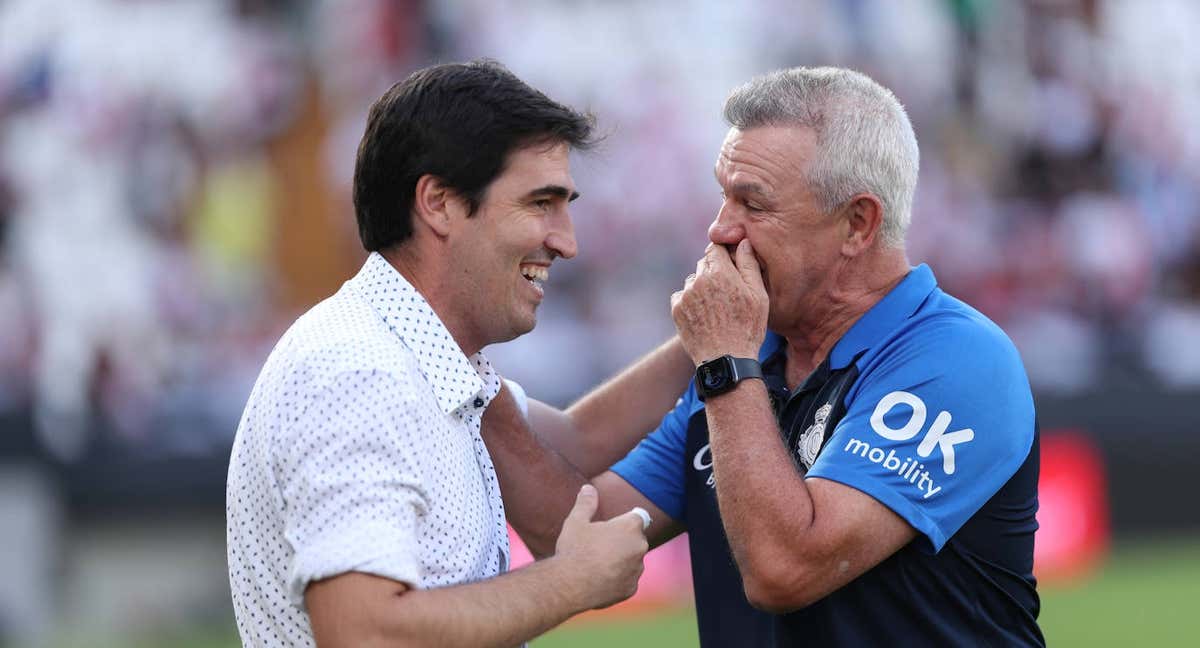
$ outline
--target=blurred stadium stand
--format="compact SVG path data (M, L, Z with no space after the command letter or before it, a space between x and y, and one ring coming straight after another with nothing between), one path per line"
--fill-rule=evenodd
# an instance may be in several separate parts
M39 642L56 627L119 631L199 619L227 623L222 518L226 459L238 416L262 360L288 322L351 275L362 259L348 199L354 154L370 102L406 73L435 61L492 56L556 98L593 110L608 138L598 153L576 159L574 174L584 196L574 209L581 255L555 267L536 332L489 352L496 365L542 399L563 404L673 332L666 302L698 257L719 201L710 166L725 130L719 111L726 92L749 76L782 66L832 64L860 68L895 90L910 112L922 146L922 168L910 244L910 259L931 264L945 288L995 318L1018 343L1035 387L1043 430L1078 429L1098 446L1107 471L1113 532L1200 531L1200 507L1179 507L1164 495L1194 475L1200 450L1194 405L1200 401L1200 58L1200 4L1187 0L823 0L677 3L454 0L0 0L0 513L7 580L0 585L0 640Z

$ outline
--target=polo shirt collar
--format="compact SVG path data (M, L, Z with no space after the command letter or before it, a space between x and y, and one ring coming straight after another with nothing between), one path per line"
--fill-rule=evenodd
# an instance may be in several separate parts
M442 411L450 415L463 407L484 408L500 391L500 379L482 352L467 357L423 295L379 253L372 252L360 271L349 283L383 319L391 331L397 335L416 357L420 371L432 388Z
M899 326L915 313L937 286L936 280L930 268L924 263L909 272L905 278L870 309L859 318L835 345L829 356L830 368L835 370L844 368L859 354L873 345Z

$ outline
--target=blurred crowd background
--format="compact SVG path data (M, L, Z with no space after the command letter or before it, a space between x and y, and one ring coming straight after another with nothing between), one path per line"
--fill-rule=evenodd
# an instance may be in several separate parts
M89 582L86 553L116 552L126 536L74 546L72 533L116 516L134 526L192 503L219 512L225 461L245 398L267 352L295 316L336 289L362 262L349 196L355 151L370 103L397 80L430 63L491 56L556 99L593 112L606 139L598 151L572 160L582 198L572 207L581 254L555 265L535 333L487 351L495 364L541 399L562 405L673 333L667 301L701 253L720 199L711 168L726 128L719 114L727 92L753 75L786 66L831 64L858 68L893 89L909 111L921 145L921 172L909 244L910 260L930 263L944 288L988 314L1015 339L1039 397L1066 399L1116 393L1190 394L1200 388L1200 2L1185 0L764 0L756 2L400 0L0 0L0 457L0 510L11 523L4 562L39 590L34 604L0 602L0 637L44 638L65 614L129 622L119 613L86 601L113 588L64 595L62 582ZM174 545L224 537L218 529L172 536Z

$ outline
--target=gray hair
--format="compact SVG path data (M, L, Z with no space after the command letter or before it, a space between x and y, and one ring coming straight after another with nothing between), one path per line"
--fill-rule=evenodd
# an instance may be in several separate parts
M811 68L797 67L777 71L755 78L735 89L725 102L724 117L730 125L742 130L765 126L799 126L812 129L816 134L818 151L808 168L807 179L827 212L858 193L870 193L878 197L884 208L881 238L885 246L901 247L909 224L919 165L919 149L913 129L904 109L892 92L861 73L846 69L827 67Z

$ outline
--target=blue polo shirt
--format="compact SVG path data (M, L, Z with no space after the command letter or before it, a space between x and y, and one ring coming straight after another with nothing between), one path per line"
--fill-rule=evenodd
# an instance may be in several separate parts
M705 413L692 385L658 428L612 469L688 530L701 646L900 645L1045 645L1036 621L1040 606L1032 570L1038 474L1037 432L1030 387L1017 351L1003 331L976 310L940 290L929 267L918 267L852 326L817 369L792 392L786 387L783 339L770 333L759 354L782 438L801 474L840 482L868 494L895 512L919 532L918 538L852 582L804 609L776 616L749 605L719 517Z

